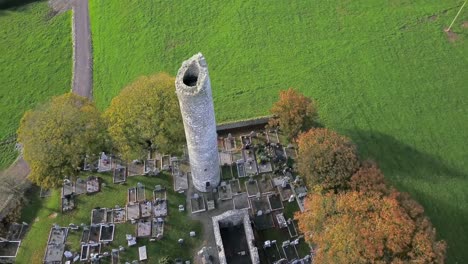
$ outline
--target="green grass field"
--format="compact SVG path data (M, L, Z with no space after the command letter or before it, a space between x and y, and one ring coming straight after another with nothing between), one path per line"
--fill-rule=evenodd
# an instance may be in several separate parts
M160 177L149 177L141 176L128 178L126 185L112 184L112 175L100 174L106 185L99 193L92 195L81 195L77 197L76 209L66 214L60 213L60 192L56 190L50 198L40 199L38 192L29 194L30 202L23 211L22 220L29 223L33 223L29 232L20 247L16 263L42 263L48 235L53 222L63 226L73 223L78 225L82 223L89 224L90 220L91 210L97 207L106 208L112 208L116 205L124 206L127 201L127 188L135 186L139 182L145 185L147 199L152 199L152 191L155 185L159 184L167 187L168 209L163 240L148 243L148 239L138 239L138 246L147 245L148 255L150 263L156 263L157 259L166 256L173 258L191 259L194 254L193 250L200 241L200 237L191 238L188 233L195 230L197 234L201 234L201 224L187 219L187 212L182 213L178 212L178 204L185 204L185 195L173 192L172 177L168 175ZM117 224L114 239L110 246L104 250L110 252L112 248L116 248L120 245L127 247L125 237L126 233L135 235L135 225L127 223ZM71 233L67 241L68 248L75 252L79 251L80 247L81 229ZM130 262L138 258L138 247L131 247L120 254L121 263ZM180 246L177 242L179 238L184 238L185 242L184 246ZM54 213L58 214L54 218Z
M53 17L52 18L47 2L43 1L17 7L13 9L0 9L0 128L0 169L9 165L17 157L14 148L14 136L18 127L18 123L24 112L54 95L61 94L70 90L72 61L71 24L70 12ZM4 144L6 139L13 139L10 143Z
M363 157L370 157L378 161L389 180L401 190L408 191L422 203L437 229L440 238L448 240L448 263L463 263L468 261L468 237L463 234L468 234L468 152L465 145L468 140L468 43L468 28L462 26L463 21L468 21L468 8L463 11L453 29L458 38L451 42L442 29L448 26L463 2L458 0L438 1L419 0L377 1L366 0L348 1L265 1L147 1L141 2L92 0L90 4L94 55L94 98L101 109L105 108L120 89L140 76L162 71L175 75L182 61L199 51L203 52L209 65L218 122L265 115L281 89L293 87L316 99L320 108L321 121L327 126L347 135L357 142Z

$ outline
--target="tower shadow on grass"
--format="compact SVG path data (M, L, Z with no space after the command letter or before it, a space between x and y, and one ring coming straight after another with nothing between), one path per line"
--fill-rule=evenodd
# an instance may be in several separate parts
M358 149L361 157L371 159L376 161L385 174L392 178L401 175L405 175L430 181L435 183L448 178L465 178L466 180L467 175L460 171L449 166L438 158L426 153L424 153L406 144L401 142L392 136L379 132L359 130L346 130L346 134L358 145Z

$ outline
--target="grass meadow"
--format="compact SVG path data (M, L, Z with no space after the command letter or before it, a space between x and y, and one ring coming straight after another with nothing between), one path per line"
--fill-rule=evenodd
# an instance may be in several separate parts
M178 211L178 204L185 204L185 195L173 192L172 177L166 174L161 177L149 177L141 176L128 178L125 185L113 184L111 174L100 174L105 185L99 193L92 195L85 194L77 196L76 207L73 211L62 214L60 210L60 191L54 191L51 197L41 199L38 192L34 192L29 195L29 203L23 211L22 220L32 224L30 229L20 248L16 263L42 263L50 229L54 223L65 226L71 223L78 225L82 223L90 225L91 210L97 207L104 208L112 208L116 205L124 207L127 201L127 189L136 186L138 182L145 184L146 197L151 201L153 187L158 184L167 187L168 213L164 229L164 236L161 241L150 242L146 239L138 239L140 247L143 240L146 245L149 253L149 263L156 263L157 259L167 256L174 258L191 259L195 254L193 250L199 241L199 236L194 238L189 236L189 231L196 231L197 234L201 234L201 224L187 219L187 211L182 213ZM102 251L111 252L111 248L117 248L121 245L127 247L126 234L135 235L135 225L127 223L124 224L116 224L114 237L114 241ZM75 231L71 231L67 241L68 248L73 252L79 252L82 229ZM123 263L138 259L138 247L131 247L120 253L120 262ZM184 238L184 245L180 246L177 242L179 238Z
M390 182L401 190L410 192L423 205L437 229L439 238L448 240L448 263L467 262L468 228L468 156L466 145L468 139L468 8L464 10L452 29L455 34L449 36L442 30L448 26L463 2L458 0L436 1L421 0L375 1L367 0L345 1L304 0L298 1L216 1L201 0L179 1L115 1L91 0L90 6L93 40L94 64L94 97L99 107L104 109L123 87L140 76L162 71L175 75L182 61L200 51L206 56L209 67L218 122L265 115L277 97L278 91L292 87L317 100L322 124L351 137L358 145L363 157L377 160Z
M30 1L16 1L19 6L7 9L0 9L0 138L0 169L4 168L13 162L17 155L14 149L15 134L20 120L24 112L54 95L62 94L70 90L72 69L71 17L70 11L54 17L45 1L36 2L29 4L21 5L22 2L32 2Z

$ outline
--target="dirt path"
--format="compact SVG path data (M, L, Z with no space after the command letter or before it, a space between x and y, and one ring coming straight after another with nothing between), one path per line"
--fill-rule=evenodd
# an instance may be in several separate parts
M88 0L75 0L73 3L73 16L72 18L73 22L72 26L73 46L73 58L74 62L73 71L73 77L72 92L85 97L92 99L92 57L91 36L89 15L88 6Z

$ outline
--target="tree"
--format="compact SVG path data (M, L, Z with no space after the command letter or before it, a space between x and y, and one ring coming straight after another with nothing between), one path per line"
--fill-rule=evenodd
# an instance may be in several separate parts
M157 149L160 153L174 153L180 151L180 147L184 142L184 133L182 120L178 102L174 89L175 79L164 73L160 73L155 75L141 77L131 84L122 90L120 94L113 99L110 106L106 111L104 116L108 123L109 131L115 147L122 155L125 160L139 159L146 155L149 150Z
M366 193L354 191L344 192L336 194L331 192L326 194L316 193L310 195L305 199L305 213L296 213L295 217L298 221L300 231L304 233L306 241L316 246L314 262L320 263L444 263L446 245L444 241L436 241L435 231L430 222L423 214L422 207L406 195L401 194L393 190L388 196L377 192Z
M18 141L23 144L23 155L31 170L28 177L33 183L46 188L57 187L65 177L76 175L83 160L86 154L99 152L105 147L106 131L105 127L102 122L101 115L92 102L86 98L70 93L52 98L49 102L25 113L21 121L18 131Z
M350 181L350 185L351 189L357 191L365 193L370 192L378 192L384 194L388 194L390 190L387 186L383 174L375 162L371 161L365 161L361 166L351 178Z
M316 122L318 118L315 102L292 88L287 89L289 90L280 91L279 96L279 100L275 103L270 111L273 115L273 118L269 122L269 126L279 126L289 140L295 139L298 134L311 128Z
M324 189L342 189L347 187L349 178L357 170L359 163L356 147L348 138L340 135L333 131L323 128L312 129L305 133L300 134L297 139L298 147L298 170L305 178L309 185L321 184Z

